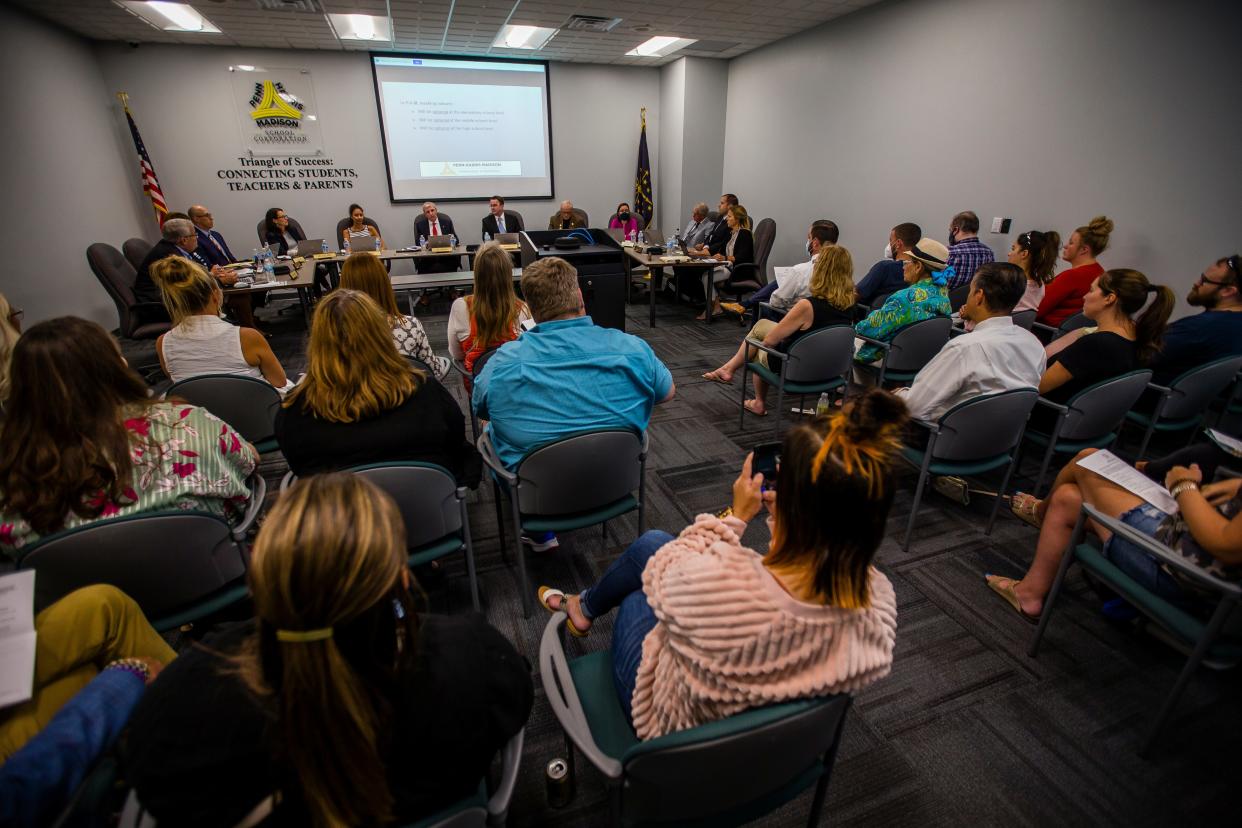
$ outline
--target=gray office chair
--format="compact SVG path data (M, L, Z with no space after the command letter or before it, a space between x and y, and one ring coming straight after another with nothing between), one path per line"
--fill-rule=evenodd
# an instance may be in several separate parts
M260 246L267 245L265 234L265 220L261 218L257 224L257 235ZM296 234L300 234L303 239L307 237L302 227L298 221L291 216L287 216L288 220L288 225L291 230L296 230Z
M1153 373L1148 369L1140 369L1097 383L1077 393L1062 405L1040 397L1036 403L1057 412L1056 422L1049 434L1028 429L1025 434L1025 440L1045 449L1038 476L1032 493L1038 496L1054 454L1073 454L1088 448L1102 448L1112 445L1116 440L1127 413L1145 390Z
M477 445L484 462L508 491L524 616L529 617L531 610L531 595L521 538L524 532L562 532L601 524L606 537L607 521L634 510L638 512L638 535L643 534L645 513L644 482L648 441L647 434L625 429L605 429L574 434L533 450L521 460L514 471L507 470L500 461L486 431L478 438ZM502 548L506 543L499 482L496 493L496 508Z
M178 397L205 409L232 427L241 437L254 445L261 454L272 452L279 448L275 435L274 421L281 404L280 394L266 381L245 376L228 374L205 374L175 382L165 393L166 398Z
M948 301L951 309L955 312L961 308L965 303L970 291L970 282L966 283L948 291Z
M161 302L137 302L133 292L136 275L136 270L121 252L107 243L94 243L87 248L86 255L91 270L113 300L118 312L120 336L133 339L153 339L168 331L171 326L167 312Z
M974 476L1004 467L1005 472L984 533L990 534L1014 468L1017 453L1028 418L1038 398L1038 389L1027 388L974 397L951 408L936 422L911 420L929 432L927 444L923 449L904 447L902 458L919 470L914 497L902 548L907 550L925 485L930 475Z
M469 520L466 508L467 488L458 484L452 473L440 466L428 463L405 461L370 464L352 468L350 472L368 480L390 495L395 502L405 524L410 566L419 566L460 551L464 553L473 607L476 612L480 611L477 577Z
M1031 309L1012 313L1011 317L1013 324L1026 330L1031 331L1035 321L1037 310Z
M1035 322L1032 326L1031 330L1048 337L1048 341L1054 340L1074 330L1093 325L1093 321L1080 312L1068 318L1056 328L1043 323Z
M122 251L126 260L132 265L135 271L140 268L142 263L153 247L153 245L145 239L134 237L125 241L122 246Z
M1154 431L1169 432L1190 430L1192 440L1206 417L1210 404L1229 384L1242 368L1242 356L1231 356L1210 362L1185 372L1171 381L1167 387L1154 384L1148 386L1160 394L1154 410L1149 413L1131 411L1126 414L1127 422L1133 422L1146 429L1135 462L1143 459Z
M540 644L539 663L542 683L553 711L565 733L572 773L575 747L603 774L610 792L612 825L741 825L770 812L814 785L807 825L817 826L852 698L844 694L755 708L717 721L640 742L625 717L614 687L611 652L605 649L568 661L561 643L561 628L568 616L556 612L545 628Z
M1077 523L1046 600L1028 652L1031 658L1036 656L1071 563L1079 563L1133 607L1168 633L1176 642L1190 651L1187 661L1152 724L1139 750L1140 757L1147 755L1199 665L1207 659L1235 662L1242 657L1242 639L1224 634L1226 623L1242 601L1242 583L1218 577L1179 552L1084 503ZM1180 581L1193 583L1195 591L1217 600L1215 609L1206 620L1148 591L1110 561L1097 547L1083 541L1088 518L1155 558L1164 569L1175 572Z
M525 732L523 727L501 750L501 775L495 790L488 798L484 779L477 793L415 823L406 828L497 828L505 825L520 766ZM157 828L158 822L139 802L136 790L130 789L117 824L118 828Z
M746 400L747 374L752 371L778 390L777 405L774 420L773 439L779 439L781 433L780 426L786 391L800 396L799 408L803 408L804 395L840 391L843 401L846 396L853 363L855 330L849 325L836 325L817 330L800 337L785 353L753 341L749 343L779 363L782 369L780 374L756 361L744 362L741 385L742 403ZM740 413L739 428L744 428L745 408Z
M921 369L941 350L949 338L952 325L950 316L928 318L912 323L899 329L891 340L887 342L858 334L857 337L880 348L883 353L878 369L873 365L857 365L861 370L877 374L877 385L883 387L886 382L910 383Z
M337 222L336 233L334 239L333 249L339 248L345 230L352 225L352 219L345 218ZM364 217L363 222L364 226L374 227L377 233L382 236L382 232L376 222L369 217Z
M141 514L98 521L46 537L25 548L17 568L36 570L35 608L37 612L76 589L95 584L112 584L134 600L157 631L167 632L210 615L244 598L248 592L245 580L247 556L241 541L263 505L266 489L261 475L251 475L252 497L242 521L234 528L216 514L194 511Z

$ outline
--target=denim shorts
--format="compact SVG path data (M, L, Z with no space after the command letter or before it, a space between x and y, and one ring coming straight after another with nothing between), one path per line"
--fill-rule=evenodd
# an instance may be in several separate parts
M1157 559L1127 540L1114 534L1104 545L1103 550L1106 557L1121 570L1149 591L1167 600L1175 601L1186 597L1181 587L1163 568ZM1120 518L1121 522L1143 534L1154 538L1160 525L1168 516L1154 506L1144 503L1124 513Z

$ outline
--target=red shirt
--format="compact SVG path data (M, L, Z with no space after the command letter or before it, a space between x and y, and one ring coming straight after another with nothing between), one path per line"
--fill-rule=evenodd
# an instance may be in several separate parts
M1105 272L1098 261L1061 272L1046 287L1044 296L1038 308L1036 321L1057 328L1066 320L1082 311L1084 298L1094 280Z

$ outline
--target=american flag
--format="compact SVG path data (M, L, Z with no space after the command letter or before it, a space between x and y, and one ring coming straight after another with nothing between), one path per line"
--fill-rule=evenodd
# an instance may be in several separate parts
M140 168L143 190L150 198L156 215L157 221L161 226L168 211L163 194L151 161L128 106L126 104L125 111L131 133L140 161Z

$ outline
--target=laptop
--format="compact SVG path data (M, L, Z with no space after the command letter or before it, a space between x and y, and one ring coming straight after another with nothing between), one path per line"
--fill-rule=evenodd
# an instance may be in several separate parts
M432 236L428 238L424 249L433 252L448 251L453 249L452 237L447 235Z
M500 233L495 236L495 240L503 249L519 249L519 244L518 233Z
M322 253L324 239L305 239L300 241L293 247L289 249L289 256L297 256L308 257L314 254Z

